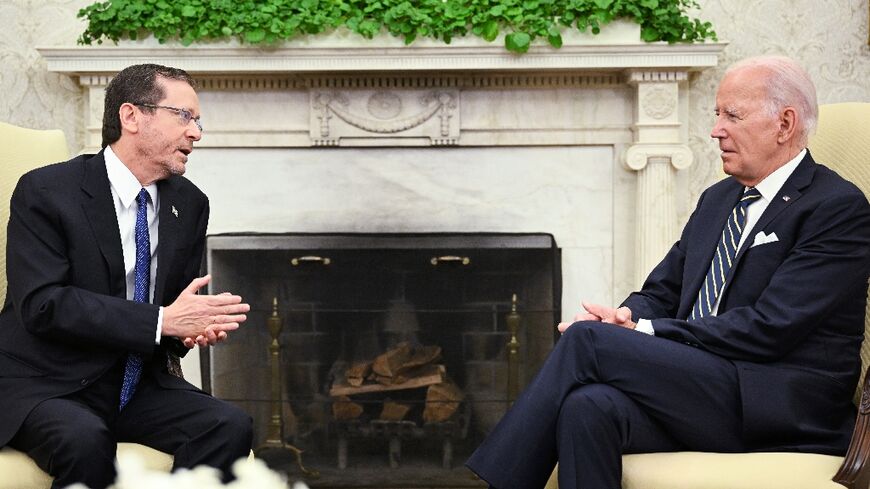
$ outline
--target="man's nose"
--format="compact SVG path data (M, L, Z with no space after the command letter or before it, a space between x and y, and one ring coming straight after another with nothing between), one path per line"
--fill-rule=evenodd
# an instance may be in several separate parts
M711 138L720 139L726 137L727 135L723 128L721 124L721 119L717 117L716 121L712 129L710 134Z
M194 124L193 120L189 125L186 133L188 138L194 141L199 141L202 137L203 131L199 129L198 125Z

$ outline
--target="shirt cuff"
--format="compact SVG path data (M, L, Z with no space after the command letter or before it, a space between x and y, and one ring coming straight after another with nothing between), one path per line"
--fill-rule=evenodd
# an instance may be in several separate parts
M655 333L654 329L652 325L651 320L645 319L639 319L636 324L635 330L650 335L654 335Z
M163 313L164 309L162 305L159 308L157 323L155 342L156 345L159 345L162 334L162 329Z

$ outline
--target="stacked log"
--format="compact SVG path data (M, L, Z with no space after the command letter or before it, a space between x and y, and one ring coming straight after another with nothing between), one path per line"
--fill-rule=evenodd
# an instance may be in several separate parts
M423 413L423 419L425 423L435 423L447 421L458 411L461 402L464 398L463 391L451 381L441 383L429 386L427 390L425 407Z
M345 375L347 383L352 386L358 387L362 385L365 380L371 372L372 362L362 362L360 363L355 363L348 368Z
M382 411L378 418L385 421L403 421L413 407L409 404L396 402L388 399L384 401Z
M334 419L342 421L355 419L362 415L364 409L362 405L354 402L347 396L338 396L334 398L332 406L333 414Z
M440 359L442 351L440 346L413 346L407 342L402 342L382 353L369 362L357 362L349 366L342 377L335 379L329 393L334 398L333 415L336 420L345 421L356 419L364 414L363 405L353 400L353 396L426 388L422 418L425 423L434 423L447 421L457 412L464 396L460 388L447 378L445 365L437 363ZM413 403L385 398L380 401L381 409L376 419L387 421L404 421L413 409Z

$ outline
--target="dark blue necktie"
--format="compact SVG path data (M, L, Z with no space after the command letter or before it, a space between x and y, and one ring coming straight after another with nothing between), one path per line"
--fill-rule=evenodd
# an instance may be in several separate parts
M736 255L745 224L747 207L762 196L756 188L750 188L743 195L732 211L723 229L722 236L714 254L709 270L701 287L689 318L693 319L702 318L710 314L728 278L734 259Z
M150 261L151 251L147 215L148 193L143 187L137 197L137 211L135 229L135 238L136 256L134 274L134 302L149 302L150 274ZM142 357L135 353L130 353L126 361L122 386L120 396L120 406L118 410L122 410L132 397L142 373Z

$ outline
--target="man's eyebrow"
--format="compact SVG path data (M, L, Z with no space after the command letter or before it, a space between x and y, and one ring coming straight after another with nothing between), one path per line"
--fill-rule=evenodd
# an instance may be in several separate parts
M716 114L724 113L728 115L740 116L741 111L735 107L731 106L719 107L718 106L713 109Z

